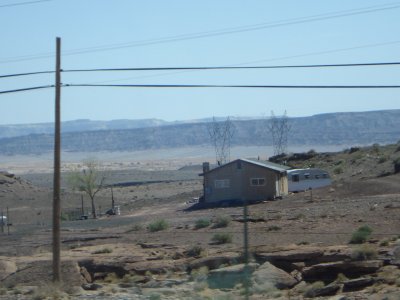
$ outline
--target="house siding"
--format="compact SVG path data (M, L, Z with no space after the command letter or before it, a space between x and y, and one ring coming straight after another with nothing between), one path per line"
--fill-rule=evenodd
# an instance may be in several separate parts
M226 200L237 200L260 201L282 196L287 194L287 189L288 185L287 181L287 177L279 172L261 166L238 160L213 170L211 172L204 174L204 180L205 202L216 202ZM229 180L229 187L220 188L216 188L215 183L216 180ZM255 186L251 184L251 178L261 178L265 180L264 185ZM238 168L238 164L241 164L240 168Z

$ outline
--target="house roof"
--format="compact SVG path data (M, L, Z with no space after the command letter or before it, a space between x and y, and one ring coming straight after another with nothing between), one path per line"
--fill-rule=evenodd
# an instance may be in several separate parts
M207 173L213 172L213 171L224 167L230 164L236 163L238 161L242 161L251 164L255 165L272 170L280 173L285 172L291 168L286 166L273 163L266 161L262 161L247 159L237 159L226 164L222 165L210 170L207 172L198 175L202 176Z

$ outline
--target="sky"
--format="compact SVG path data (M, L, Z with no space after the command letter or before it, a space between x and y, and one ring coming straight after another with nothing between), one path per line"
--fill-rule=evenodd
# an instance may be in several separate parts
M400 1L342 0L245 0L206 0L198 1L176 0L84 0L0 0L1 45L0 50L0 75L42 71L55 71L55 37L61 37L62 70L101 68L243 66L298 65L356 63L400 62L400 39L397 34L400 28ZM269 116L273 110L276 116L286 112L288 116L307 116L319 113L400 109L400 89L254 89L232 88L146 88L77 87L64 86L61 92L62 120L88 119L97 120L158 118L169 121L197 119L213 116ZM146 85L171 84L248 85L400 85L400 66L389 66L335 68L168 71L83 72L62 72L62 84L141 84ZM0 124L54 122L54 88L31 91L0 94ZM54 84L54 74L0 78L0 91Z

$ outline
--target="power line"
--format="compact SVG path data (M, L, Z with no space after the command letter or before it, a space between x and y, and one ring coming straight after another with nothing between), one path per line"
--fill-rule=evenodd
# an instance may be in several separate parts
M14 93L18 92L22 92L34 90L45 89L54 87L54 85L47 85L43 86L40 86L32 87L17 89L1 91L0 90L0 94Z
M0 78L18 77L23 76L35 75L42 74L48 74L55 73L55 71L37 71L39 72L35 72L19 73L3 75L0 75Z
M333 12L314 15L281 20L272 22L268 22L249 25L202 32L187 34L183 34L161 38L113 44L104 45L70 50L63 53L63 56L115 50L118 49L136 47L189 40L218 36L233 34L244 32L253 31L299 24L320 21L330 19L350 16L371 13L385 10L396 9L400 7L399 1L386 4ZM4 61L0 61L0 63L15 62L53 57L55 53L43 53L41 54L21 56L8 59ZM44 1L52 1L50 0L41 0Z
M387 66L400 65L400 62L379 62L375 63L355 63L333 64L321 64L299 65L282 65L260 66L222 66L200 67L143 67L121 68L104 68L82 69L78 69L62 70L62 72L103 72L126 71L160 71L183 70L230 70L253 69L274 69L297 68L319 68L342 67L350 67ZM14 74L0 75L0 78L4 78L24 76L33 75L54 73L56 71L40 71L36 72L18 73Z
M63 72L84 72L107 71L159 71L182 70L216 70L255 69L269 69L292 68L313 68L336 67L352 67L375 66L381 66L400 65L400 62L379 62L377 63L356 63L334 64L325 64L303 65L283 65L261 66L230 66L208 67L158 67L136 68L110 68L88 69L79 69L63 70Z
M11 4L0 5L0 8L9 7L19 6L26 5L34 4L44 2L54 1L52 0L38 0L36 1L30 1L17 3Z
M185 85L185 84L141 84L143 85L135 84L65 84L64 87L105 87L128 88L244 88L267 89L387 89L400 88L400 85L211 85L205 84L201 85L189 84Z

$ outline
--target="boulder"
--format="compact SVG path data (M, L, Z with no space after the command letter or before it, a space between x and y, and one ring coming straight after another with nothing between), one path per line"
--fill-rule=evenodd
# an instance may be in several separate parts
M309 290L305 293L305 297L313 298L316 297L331 296L336 295L336 293L340 290L341 286L338 284L331 284L324 287L318 288L313 288Z
M261 266L253 273L252 278L253 286L261 286L266 284L271 285L279 289L283 289L290 288L297 284L299 282L289 274L268 262L266 262Z
M209 274L207 280L209 288L216 289L228 288L230 289L239 283L245 283L249 278L254 271L259 265L255 263L249 263L248 265L242 264L231 266L213 270Z
M376 281L372 278L357 278L355 279L354 279L346 281L343 282L343 292L357 291L360 290L364 289L366 287L373 285L375 282Z
M303 277L306 281L316 281L322 278L326 281L332 281L337 278L338 273L342 273L348 277L352 278L356 278L368 274L375 273L383 264L383 262L379 260L369 260L367 261L345 261L326 263L319 264L304 268L302 271Z
M11 274L5 279L1 282L5 285L11 285L16 283L27 286L29 285L34 286L40 286L47 282L51 282L53 277L52 270L52 261L48 260L43 261L36 261L24 263L23 266L18 267L17 271ZM68 282L68 286L80 286L85 283L85 281L80 273L80 269L77 263L73 261L61 261L61 278L64 282Z
M15 263L10 261L9 261L4 260L0 261L0 281L1 281L17 271L17 267Z
M240 259L239 255L236 253L230 253L232 254L227 254L223 256L213 256L205 257L197 259L194 260L189 263L189 269L191 270L206 266L209 270L211 270L219 268L219 266L224 265L229 265L237 263Z

